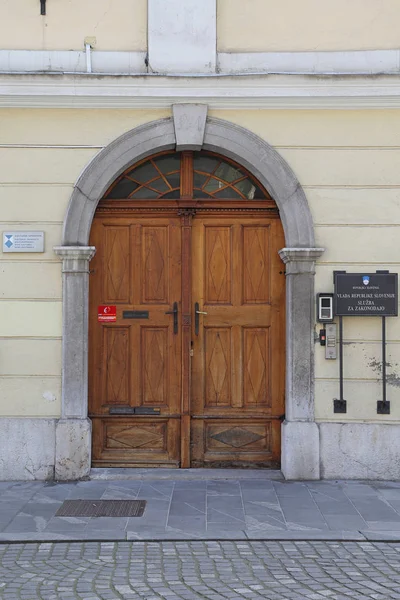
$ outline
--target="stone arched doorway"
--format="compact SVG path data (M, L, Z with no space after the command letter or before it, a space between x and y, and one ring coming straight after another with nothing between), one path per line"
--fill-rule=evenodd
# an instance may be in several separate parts
M285 358L285 269L278 252L284 245L284 236L276 203L253 176L232 160L213 152L185 150L158 153L131 166L114 182L98 205L92 225L90 245L97 247L92 261L89 294L89 416L92 422L92 464L96 467L227 467L280 468L281 420L285 412L284 392ZM115 316L102 315L98 323L98 305Z
M282 427L282 471L287 478L319 478L319 444L318 429L314 422L313 375L313 281L315 260L324 250L315 247L311 214L302 188L288 165L272 147L249 131L225 121L206 117L206 107L197 105L178 105L173 108L173 117L150 123L135 129L120 137L99 153L87 167L75 185L64 224L63 245L54 249L63 260L63 369L62 416L56 429L56 479L77 479L88 475L91 461L91 424L88 418L88 282L89 262L96 250L88 244L92 221L99 201L114 180L131 165L156 152L173 149L182 150L208 150L220 153L236 161L248 170L267 190L278 206L285 235L285 247L278 252L286 266L286 419Z

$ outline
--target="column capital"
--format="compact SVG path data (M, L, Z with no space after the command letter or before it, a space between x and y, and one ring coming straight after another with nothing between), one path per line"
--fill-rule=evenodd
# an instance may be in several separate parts
M293 274L310 273L314 273L315 265L315 260L321 256L325 250L324 248L288 248L286 247L279 250L279 255L284 263L287 265L286 270L287 275Z
M63 265L62 269L63 273L88 273L88 262L92 259L96 252L96 248L93 246L57 246L53 248L54 252L63 260Z

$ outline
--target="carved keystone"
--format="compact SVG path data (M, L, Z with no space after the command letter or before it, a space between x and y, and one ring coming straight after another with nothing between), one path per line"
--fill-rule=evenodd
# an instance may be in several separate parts
M195 104L178 104L172 106L174 127L176 139L176 151L191 150L201 150L204 142L205 128L208 108L207 105Z

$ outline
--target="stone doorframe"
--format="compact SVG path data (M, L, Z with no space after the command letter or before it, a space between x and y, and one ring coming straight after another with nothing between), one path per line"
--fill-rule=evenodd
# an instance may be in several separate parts
M55 476L58 480L80 479L89 475L91 462L91 423L88 417L88 331L89 263L96 250L88 245L92 221L98 203L112 182L129 166L155 153L166 150L211 150L227 156L245 167L260 181L277 203L285 235L286 247L278 252L286 266L286 419L282 426L282 472L287 479L316 479L320 478L319 457L319 430L314 421L314 285L315 261L323 252L323 248L315 248L313 223L308 203L301 185L284 159L266 142L246 129L223 120L207 117L207 105L179 104L173 106L172 117L154 121L134 129L119 137L96 155L80 176L74 188L64 222L63 245L53 249L63 262L63 310L62 413L56 427L56 453Z

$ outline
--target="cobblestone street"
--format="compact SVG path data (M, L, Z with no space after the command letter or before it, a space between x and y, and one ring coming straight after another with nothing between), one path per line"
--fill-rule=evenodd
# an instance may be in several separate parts
M146 600L207 598L211 600L247 598L290 599L383 599L400 598L400 543L298 541L286 542L240 541L143 542L134 542L10 544L0 546L1 567L0 572L0 597L5 600L102 600L142 598Z

